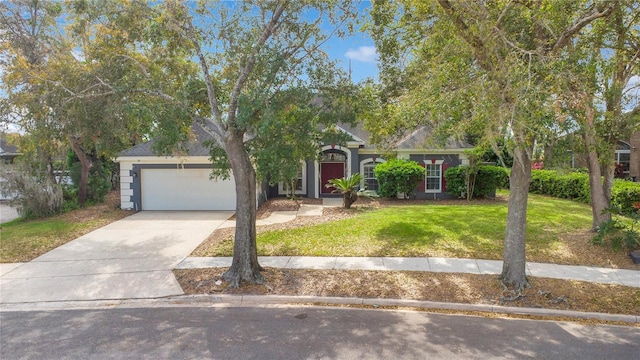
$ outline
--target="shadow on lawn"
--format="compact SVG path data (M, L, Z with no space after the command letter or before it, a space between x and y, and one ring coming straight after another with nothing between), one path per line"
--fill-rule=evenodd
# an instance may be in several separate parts
M382 256L399 251L408 253L415 252L416 247L431 246L435 245L436 239L440 236L437 232L426 230L422 227L406 222L394 222L389 225L378 230L375 235L376 239L386 244L378 250L378 255Z
M385 244L369 256L387 256L400 253L401 256L440 256L444 255L455 257L494 259L499 259L503 248L503 236L497 237L492 234L496 230L484 231L478 225L476 220L453 217L444 218L444 215L431 214L434 224L448 223L448 227L455 229L456 234L452 234L451 230L435 225L431 228L420 225L411 224L411 220L394 222L378 230L375 234L376 241ZM504 233L501 228L497 233Z

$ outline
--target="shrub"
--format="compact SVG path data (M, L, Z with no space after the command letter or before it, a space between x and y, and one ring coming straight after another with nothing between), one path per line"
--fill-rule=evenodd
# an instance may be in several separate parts
M497 188L503 186L504 182L508 184L508 177L507 170L498 166L482 165L476 167L477 171L475 178L475 184L472 185L473 193L472 198L481 198L494 196ZM466 198L467 186L467 174L471 169L467 166L452 167L446 170L444 175L447 183L447 192L454 195Z
M622 214L631 214L637 212L637 204L640 204L640 183L634 183L634 182L616 179L613 184L611 203L611 207L619 209Z
M619 209L613 208L610 210L613 215L623 215L631 217L631 222L628 226L625 221L621 221L615 218L613 218L607 222L603 223L600 227L597 234L591 241L593 244L610 246L615 251L619 251L626 248L631 251L638 249L640 249L640 233L638 227L640 219L640 207L629 213L622 213Z
M46 176L42 179L32 175L24 168L19 167L13 170L3 169L0 175L4 180L1 184L0 192L4 195L10 197L9 204L17 209L18 213L23 217L46 217L60 212L62 208L62 191L60 186L51 182L51 180Z
M474 189L474 196L481 197L495 196L496 189L503 186L504 183L508 184L509 180L508 172L505 168L498 166L483 165L478 167L478 174L476 180L476 185Z
M578 173L559 174L556 170L532 170L532 181L530 187L530 192L540 194L549 195L555 197L580 201L588 203L590 200L589 196L590 192L588 174Z
M534 170L532 173L532 180L529 192L580 201L586 203L590 203L590 191L588 174L577 172L562 174L552 170ZM635 210L634 205L640 203L640 183L636 183L628 181L616 179L613 186L611 200L611 207L624 214L632 214Z
M378 182L378 195L385 197L395 197L399 193L404 193L405 198L408 198L415 190L418 184L424 178L424 168L414 161L403 159L397 159L378 164L375 168L375 175Z
M355 173L350 176L341 178L331 179L328 181L329 183L325 185L328 188L335 188L332 192L337 192L343 194L343 208L350 209L351 205L358 199L358 195L357 190L363 178L360 173Z
M445 179L447 187L447 192L457 197L466 198L467 185L466 182L466 175L468 170L468 166L458 166L454 167L451 167L446 170L444 174Z

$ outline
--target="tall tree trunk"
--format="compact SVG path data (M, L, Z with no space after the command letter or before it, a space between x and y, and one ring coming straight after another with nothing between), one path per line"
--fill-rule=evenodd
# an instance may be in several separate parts
M86 201L89 172L92 165L92 161L89 155L85 152L80 144L78 139L74 137L70 137L70 144L74 152L79 159L81 166L80 181L78 185L78 202L80 206L83 206Z
M613 148L614 152L610 155L604 166L604 173L603 192L607 207L609 207L611 203L611 199L614 179L615 177L615 147L617 144L617 139L612 143L615 144Z
M504 243L503 266L501 277L502 282L506 285L510 286L519 291L528 286L526 275L526 258L525 249L527 205L529 188L531 180L531 160L526 148L518 144L514 150L514 161L510 176L510 190L506 228L506 233Z
M231 287L237 287L243 282L254 284L264 284L264 278L260 272L263 268L258 264L256 237L256 174L248 154L243 143L243 138L241 134L231 134L225 143L228 156L235 180L237 198L236 203L236 227L234 243L233 261L229 270L223 274L222 278L229 283Z
M602 177L598 155L596 137L594 125L594 110L590 103L585 102L584 105L585 110L584 115L584 126L583 137L587 158L587 164L589 175L590 195L592 211L592 231L597 231L601 224L611 219L611 214L605 211L609 207L609 203L606 197L602 181Z

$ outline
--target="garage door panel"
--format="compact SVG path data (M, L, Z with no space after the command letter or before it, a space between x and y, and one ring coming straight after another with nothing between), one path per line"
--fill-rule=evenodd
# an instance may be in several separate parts
M185 169L141 169L141 205L143 210L234 210L236 197L234 179L225 180L209 180L210 169Z

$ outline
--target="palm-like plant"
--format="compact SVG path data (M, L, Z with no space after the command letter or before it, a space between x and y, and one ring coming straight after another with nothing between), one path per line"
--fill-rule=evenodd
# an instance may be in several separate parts
M360 173L355 173L348 177L338 178L329 180L325 186L328 188L334 188L333 193L339 193L343 194L343 204L344 208L349 209L353 203L357 200L358 196L357 190L360 185L363 178Z

